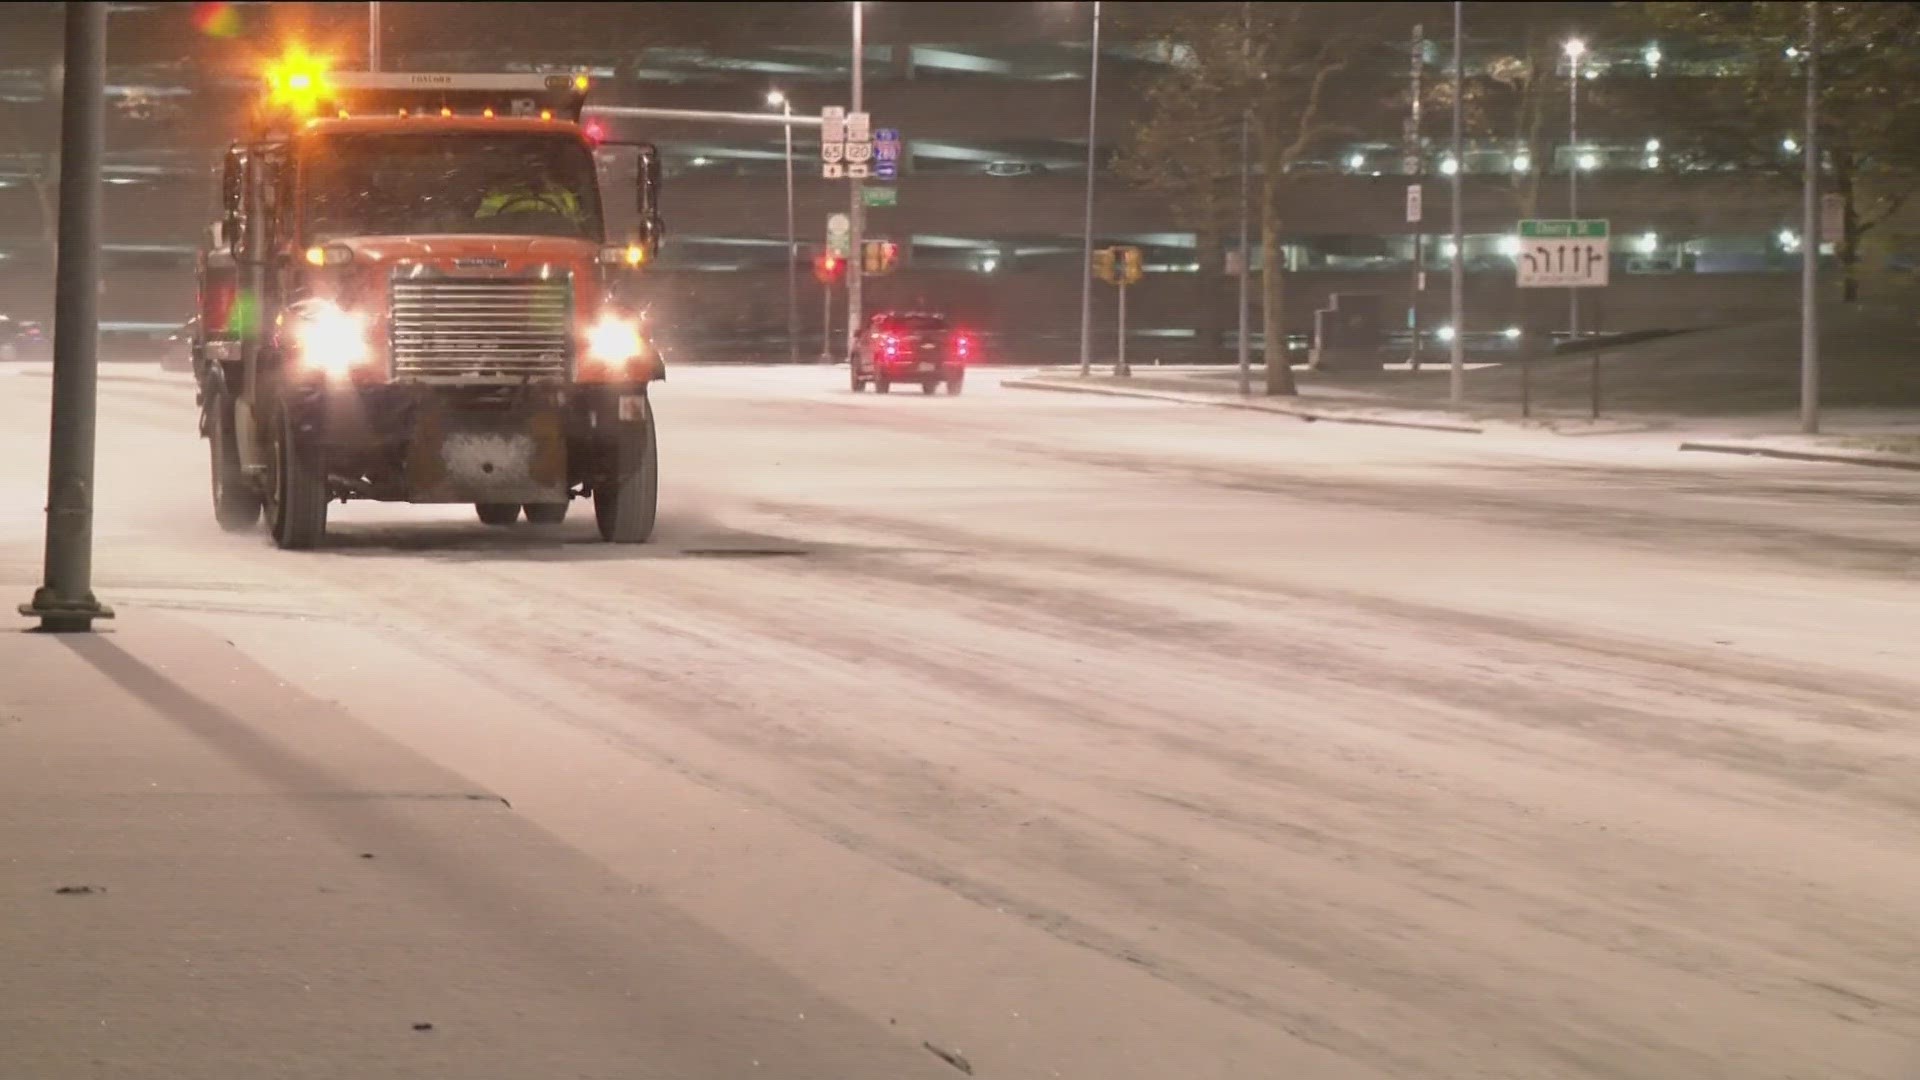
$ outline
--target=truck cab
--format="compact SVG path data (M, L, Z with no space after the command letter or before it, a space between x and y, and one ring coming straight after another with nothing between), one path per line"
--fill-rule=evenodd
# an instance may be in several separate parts
M647 322L646 276L661 239L658 156L645 144L612 144L579 123L588 81L580 76L336 73L298 69L276 72L249 131L228 150L222 176L221 211L199 260L199 316L193 363L201 392L201 433L209 442L215 517L228 530L253 529L263 514L281 548L312 548L324 540L330 503L359 499L424 503L470 503L488 525L562 521L574 497L591 498L600 535L613 543L643 543L652 532L657 500L657 442L648 388L666 374Z

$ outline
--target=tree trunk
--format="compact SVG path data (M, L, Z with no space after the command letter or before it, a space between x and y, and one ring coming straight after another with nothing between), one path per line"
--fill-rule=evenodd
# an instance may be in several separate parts
M1832 154L1834 189L1842 197L1844 205L1841 236L1830 238L1834 243L1837 257L1842 269L1842 301L1852 303L1859 299L1860 287L1858 266L1860 241L1863 230L1859 227L1859 217L1856 211L1856 190L1854 162L1851 154L1842 151ZM1806 244L1803 256L1818 260L1819 252L1817 244Z
M1202 229L1196 235L1196 256L1200 269L1193 277L1196 294L1193 301L1194 361L1202 363L1222 362L1226 356L1227 298L1234 294L1229 286L1235 281L1224 273L1224 245L1218 229Z
M1284 254L1281 244L1277 178L1270 172L1261 184L1262 301L1266 376L1265 392L1269 396L1295 396L1298 392L1291 368L1285 317L1284 276Z

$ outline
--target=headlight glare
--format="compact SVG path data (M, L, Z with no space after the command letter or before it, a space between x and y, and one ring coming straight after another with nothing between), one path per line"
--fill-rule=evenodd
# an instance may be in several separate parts
M296 321L294 337L302 367L334 377L343 376L372 359L366 321L363 317L346 311L330 301L319 301L306 306Z
M611 368L621 367L645 354L645 342L637 321L610 317L602 317L589 331L587 337L587 356L593 362Z

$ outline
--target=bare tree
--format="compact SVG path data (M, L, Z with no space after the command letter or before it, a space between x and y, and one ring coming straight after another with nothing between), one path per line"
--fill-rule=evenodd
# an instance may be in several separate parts
M1250 123L1261 247L1261 293L1268 395L1297 394L1289 362L1286 328L1285 256L1282 242L1288 178L1294 167L1333 138L1353 131L1331 117L1331 83L1380 38L1371 6L1314 3L1198 4L1167 6L1146 29L1166 64L1148 92L1149 116L1138 128L1123 167L1136 185L1163 193L1195 223L1224 224L1237 162L1236 134L1243 115ZM1185 147L1191 154L1167 153Z

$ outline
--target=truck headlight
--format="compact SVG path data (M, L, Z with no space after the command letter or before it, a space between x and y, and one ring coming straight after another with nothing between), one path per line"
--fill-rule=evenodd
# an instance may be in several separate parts
M366 318L343 309L331 301L321 300L303 305L294 327L294 341L299 362L303 368L333 377L343 377L372 359Z
M624 372L632 361L646 356L647 347L638 321L607 316L600 319L588 330L586 357L593 365L611 372Z

